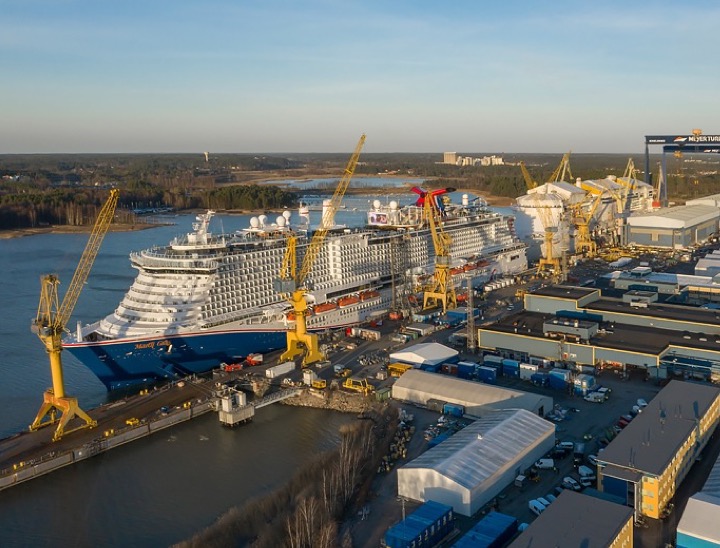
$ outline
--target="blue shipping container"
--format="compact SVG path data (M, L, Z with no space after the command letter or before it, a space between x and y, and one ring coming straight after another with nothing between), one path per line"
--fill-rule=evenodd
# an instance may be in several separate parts
M476 364L470 364L461 362L456 365L458 366L457 373L457 377L465 379L474 379L477 366Z
M561 378L566 382L570 380L572 375L572 371L565 369L559 369L555 368L557 369L553 369L548 373L552 377L556 377Z
M502 368L502 375L506 377L519 377L520 375L520 371L519 367L517 367L510 365L503 365Z
M441 366L441 364L422 364L424 365L420 365L420 369L424 371L436 373L440 370Z
M428 447L430 448L434 447L439 444L446 440L451 436L451 432L450 431L446 431L433 438L428 441Z
M483 363L486 365L495 365L500 366L502 363L503 359L499 356L490 354L487 354L483 356Z
M553 389L560 390L567 390L568 383L563 379L559 377L550 375L548 378L548 386Z
M533 373L530 379L532 383L538 386L547 386L549 377L547 373Z
M476 370L477 376L480 381L489 384L496 384L497 374L497 370L494 368L486 366L479 366Z
M488 515L479 522L454 544L452 548L499 548L505 545L513 536L517 531L519 526L518 521L515 517L497 512L491 511Z
M443 414L449 415L457 417L463 417L465 410L463 405L451 403L446 403L443 407Z
M454 529L453 516L453 507L433 501L427 501L404 520L387 530L385 534L385 542L388 548L409 548L413 546L417 548L428 548L436 545Z

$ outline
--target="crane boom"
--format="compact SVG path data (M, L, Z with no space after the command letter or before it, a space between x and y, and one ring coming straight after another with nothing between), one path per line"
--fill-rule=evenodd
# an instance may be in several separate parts
M71 316L98 252L99 248L113 218L117 205L119 193L117 189L113 189L98 215L90 237L76 269L68 290L60 305L58 294L59 278L53 274L46 275L41 278L41 293L37 316L32 327L44 345L49 357L53 387L45 391L41 407L34 421L30 426L31 431L58 422L53 441L61 438L69 421L75 417L85 420L84 426L94 427L97 423L87 415L79 406L76 398L65 395L61 356L62 346L62 336L67 322Z
M356 147L345 169L342 177L336 188L329 205L324 211L320 226L315 232L307 248L299 271L295 269L296 253L296 241L294 237L289 238L281 272L276 286L279 292L286 294L295 314L295 328L287 331L287 349L280 357L281 361L292 360L297 356L304 353L303 365L308 365L324 359L319 349L317 335L308 333L306 321L308 307L306 297L307 290L305 286L309 274L322 247L328 231L333 225L335 214L339 208L356 168L362 148L365 142L366 137L364 133L360 138Z

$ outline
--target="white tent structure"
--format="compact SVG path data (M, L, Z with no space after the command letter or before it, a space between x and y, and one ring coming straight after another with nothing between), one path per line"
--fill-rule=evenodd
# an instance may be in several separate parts
M398 469L398 496L420 501L432 500L453 506L455 512L468 516L472 515L509 485L519 475L550 450L555 444L555 425L526 410L497 411L473 423L414 460Z
M421 343L406 348L402 350L388 355L391 360L412 364L417 367L421 365L433 365L445 362L456 358L460 352L438 343Z
M453 377L413 369L406 372L396 381L392 388L392 398L426 406L430 400L438 400L464 406L466 414L479 417L501 409L524 409L542 416L552 411L553 399L549 396L508 389Z

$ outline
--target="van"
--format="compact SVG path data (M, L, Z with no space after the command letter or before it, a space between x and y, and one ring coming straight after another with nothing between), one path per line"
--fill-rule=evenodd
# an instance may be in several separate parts
M538 501L539 500L534 499L528 502L528 507L531 512L537 516L539 516L546 508L547 507Z
M536 500L541 504L546 507L546 508L550 506L550 501L544 497L538 497Z
M541 458L536 462L534 466L539 469L554 469L555 467L555 463L553 459L545 458Z
M577 470L578 473L581 479L594 480L596 479L596 475L594 470L589 467L584 465L580 465Z
M568 441L562 441L556 444L556 448L558 448L567 451L572 451L576 445L572 442Z

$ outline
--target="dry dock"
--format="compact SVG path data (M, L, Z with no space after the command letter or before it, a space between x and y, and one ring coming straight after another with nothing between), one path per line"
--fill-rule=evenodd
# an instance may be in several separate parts
M59 440L53 443L54 424L33 432L25 431L0 441L0 491L80 461L215 409L213 392L217 379L179 382L92 409L87 412L99 424L94 428L86 428L67 433ZM224 380L231 378L227 374Z

